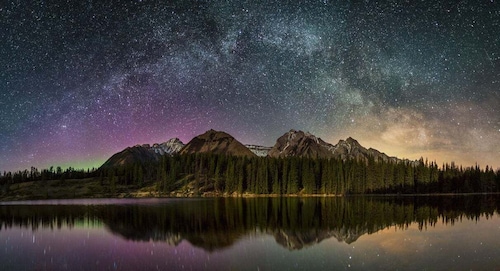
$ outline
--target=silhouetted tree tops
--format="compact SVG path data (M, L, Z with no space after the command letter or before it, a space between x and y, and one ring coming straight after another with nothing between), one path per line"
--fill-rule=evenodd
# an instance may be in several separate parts
M291 194L332 194L336 195L353 194L388 193L394 194L429 193L465 193L500 192L500 171L495 172L490 166L482 169L478 166L470 167L458 167L453 163L439 166L434 162L429 162L425 160L389 162L377 161L373 158L365 160L316 159L295 157L281 158L259 157L240 157L206 153L184 155L164 156L158 163L136 163L118 167L87 171L78 171L70 168L64 171L52 168L40 171L34 168L14 173L3 173L0 177L0 184L4 187L10 184L29 181L42 181L52 179L100 178L102 185L126 185L141 186L154 183L157 191L165 193L176 191L182 188L195 195L207 192L219 194L241 194L245 193L282 195Z

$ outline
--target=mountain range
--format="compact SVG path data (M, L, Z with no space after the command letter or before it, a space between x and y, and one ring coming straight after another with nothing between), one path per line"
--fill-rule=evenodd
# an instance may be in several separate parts
M255 145L244 145L228 133L221 131L210 130L195 137L189 142L185 144L177 138L173 138L163 143L155 144L151 145L147 144L129 147L111 156L101 167L107 167L122 166L127 164L151 162L159 161L162 155L205 153L225 154L235 156L256 157L258 156L263 157L267 156L276 158L293 157L321 158L326 159L335 158L345 160L349 159L366 160L371 157L377 161L398 161L399 159L395 157L391 157L377 150L370 148L368 149L360 145L357 140L350 137L345 140L341 140L335 145L328 143L308 132L304 132L299 130L290 130L277 139L274 146L270 147Z

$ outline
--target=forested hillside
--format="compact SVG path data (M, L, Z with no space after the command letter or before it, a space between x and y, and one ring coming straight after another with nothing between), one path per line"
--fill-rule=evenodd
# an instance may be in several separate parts
M319 159L299 157L278 158L229 156L210 153L172 155L165 155L157 162L137 163L120 166L83 171L70 168L64 171L59 168L39 170L35 168L13 173L4 172L0 178L0 184L4 193L8 192L10 186L14 184L33 181L42 183L47 180L60 179L58 180L93 178L113 193L116 186L136 188L153 185L155 192L165 196L174 195L196 196L201 195L231 195L252 194L297 195L326 194L331 195L364 194L463 193L500 192L500 172L488 167L482 169L477 166L464 168L456 166L452 163L439 166L434 162L401 160L395 161L377 161L373 158L366 160Z

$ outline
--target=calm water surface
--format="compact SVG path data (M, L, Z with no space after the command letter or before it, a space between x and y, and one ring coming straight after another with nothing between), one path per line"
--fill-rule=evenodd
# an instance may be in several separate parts
M78 200L0 203L0 270L7 270L394 270L495 270L500 268L500 196L463 196L459 197L422 197L386 198L380 197L212 199Z

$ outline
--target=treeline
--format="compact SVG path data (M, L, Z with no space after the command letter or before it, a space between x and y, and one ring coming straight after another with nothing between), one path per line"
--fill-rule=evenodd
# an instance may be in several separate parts
M434 162L429 162L422 159L418 161L402 161L396 162L376 161L373 157L365 160L315 159L298 157L280 158L259 157L253 158L229 156L204 153L200 154L164 156L157 162L129 164L124 166L87 170L83 170L52 168L40 171L34 168L12 174L4 172L0 177L0 184L5 185L29 181L41 181L55 179L70 179L99 178L102 185L110 187L113 192L117 185L134 186L140 187L154 183L158 192L167 193L184 189L195 195L207 192L219 194L241 194L245 193L286 195L295 194L330 194L334 195L357 194L374 194L451 193L469 193L500 192L500 170L495 172L490 166L482 169L478 166L470 167L458 167L454 163L444 164L440 167Z
M394 193L408 194L415 193L467 193L500 192L500 170L496 172L489 166L482 170L479 166L471 167L458 167L453 163L439 166L434 162L430 162L424 160L391 162L377 161L373 158L366 160L315 159L295 157L281 158L258 157L253 158L208 154L196 154L194 155L184 155L164 156L159 163L137 164L116 168L102 169L99 174L104 183L114 184L139 185L153 181L158 191L168 193L189 185L193 193L214 192L218 194L241 194L245 193L286 195L287 194L333 194L338 195L349 194Z
M31 167L31 169L20 170L15 172L0 172L0 184L5 184L10 183L10 184L27 182L38 181L56 180L77 179L81 179L98 176L97 173L97 169L93 168L84 170L85 169L77 169L70 167L63 169L59 166L55 168L53 167L46 169L39 170L39 169L35 167Z

